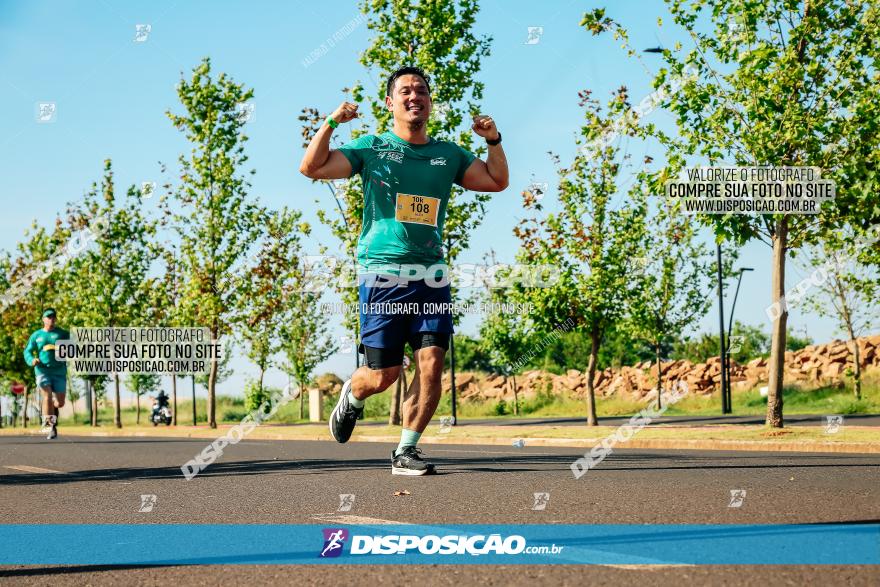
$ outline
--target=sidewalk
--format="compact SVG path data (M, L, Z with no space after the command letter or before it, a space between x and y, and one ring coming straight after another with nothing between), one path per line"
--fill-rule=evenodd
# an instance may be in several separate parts
M632 434L630 439L616 444L620 448L708 450L868 453L880 454L880 426L845 426L837 433L828 433L822 426L796 426L779 430L766 428L762 425L729 424L723 425L679 426L665 424L661 426L649 426ZM581 448L587 451L607 437L622 429L618 426L526 425L508 426L464 423L458 426L443 429L437 424L430 425L421 440L422 444L452 444L513 446L520 441L526 446ZM204 426L150 426L115 428L106 424L97 428L85 426L59 426L59 436L190 438L214 439L227 434L234 425L224 424L215 429ZM265 424L254 429L245 438L252 439L329 441L331 438L326 423L288 425ZM401 428L378 423L359 425L351 439L357 442L398 442ZM27 428L0 428L1 435L41 435L37 426Z

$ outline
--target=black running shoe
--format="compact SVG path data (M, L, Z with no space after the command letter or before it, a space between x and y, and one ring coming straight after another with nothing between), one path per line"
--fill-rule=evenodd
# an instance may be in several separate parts
M396 449L392 451L392 475L418 476L435 473L434 465L424 460L421 455L423 451L414 446L409 446L404 448L400 454L395 456Z
M43 425L40 431L42 433L47 433L47 439L54 439L57 435L57 428L56 430L57 420L53 414L49 416L43 416Z
M353 406L348 399L348 392L351 386L351 380L347 380L344 384L338 401L329 419L329 426L331 434L336 441L343 444L349 440L355 427L357 420L363 416L364 409Z

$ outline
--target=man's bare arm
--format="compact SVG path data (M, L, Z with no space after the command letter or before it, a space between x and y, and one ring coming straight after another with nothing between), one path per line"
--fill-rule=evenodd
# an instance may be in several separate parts
M501 192L509 186L509 172L506 157L501 144L493 145L488 145L488 155L486 163L479 159L474 160L464 174L461 184L465 189L481 192ZM479 136L492 140L498 139L499 134L491 117L485 116L475 116L473 129Z
M300 173L312 179L341 179L348 178L352 171L351 163L340 151L329 149L329 142L334 129L324 122L310 142L300 165ZM349 121L357 117L357 104L343 102L330 116L340 124Z

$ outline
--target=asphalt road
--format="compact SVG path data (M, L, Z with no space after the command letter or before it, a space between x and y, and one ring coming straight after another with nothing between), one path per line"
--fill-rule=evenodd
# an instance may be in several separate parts
M38 437L0 437L0 514L4 523L282 523L289 524L352 523L647 524L880 522L880 455L643 450L617 450L598 467L576 481L568 465L584 451L569 448L427 445L423 448L438 467L439 475L415 479L390 475L391 444L250 440L226 448L225 455L192 481L184 481L179 467L206 446L205 439L92 438L66 436L50 442ZM0 567L2 583L69 585L151 584L210 585L231 581L253 584L401 584L417 573L419 582L438 585L463 583L519 585L552 584L617 584L642 581L650 585L695 581L700 584L766 585L768 581L792 583L879 584L879 567L710 567L516 566L337 567L233 566L103 568L85 567ZM747 490L742 507L729 508L731 489ZM535 491L551 494L546 510L533 510ZM143 493L157 495L153 512L139 512ZM338 512L340 494L356 495L351 512ZM393 496L403 489L410 495Z

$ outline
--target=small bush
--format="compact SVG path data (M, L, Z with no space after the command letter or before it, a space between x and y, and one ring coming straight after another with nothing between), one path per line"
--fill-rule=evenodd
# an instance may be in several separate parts
M858 400L853 398L846 400L840 401L835 411L839 413L848 415L853 414L864 414L872 412L870 402L864 399Z
M226 422L239 422L246 417L249 412L244 410L234 409L229 409L224 412L221 417L221 421Z

